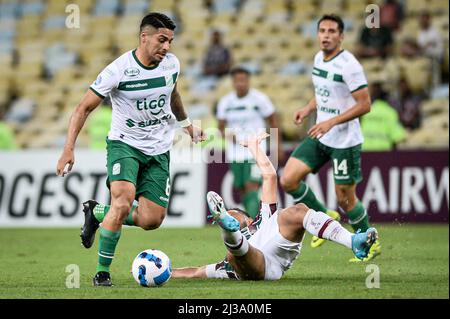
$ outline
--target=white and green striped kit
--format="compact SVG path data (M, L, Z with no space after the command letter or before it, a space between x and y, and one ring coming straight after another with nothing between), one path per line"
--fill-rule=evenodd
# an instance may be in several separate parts
M94 83L90 87L92 91L103 98L109 94L112 104L113 111L111 127L108 136L109 140L119 140L141 151L147 155L157 155L167 152L172 146L176 120L170 106L171 95L180 72L180 63L175 55L168 53L160 63L153 67L148 67L139 62L135 53L136 49L127 52L108 65L99 75Z
M317 118L316 123L320 123L343 113L356 104L354 99L352 93L361 89L367 87L367 81L362 67L353 54L343 49L337 56L330 60L324 62L323 51L318 52L314 59L314 66L312 74L313 83L315 88L315 95L317 106ZM354 120L335 126L326 134L320 138L320 142L330 147L340 149L352 147L363 143L363 136L361 132L359 120L354 118Z

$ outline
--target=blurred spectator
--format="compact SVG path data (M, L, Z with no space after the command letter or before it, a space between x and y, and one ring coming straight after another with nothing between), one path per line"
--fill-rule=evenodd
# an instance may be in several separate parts
M383 90L381 82L375 81L370 86L370 91L372 102L371 111L362 117L361 126L364 138L364 142L362 146L362 151L389 151L395 149L396 144L403 140L406 136L406 133L400 121L396 111L387 101L387 93Z
M223 45L222 40L222 35L218 30L212 32L211 38L211 42L205 57L203 67L203 74L206 75L222 76L228 74L232 64L232 59L231 55L230 50Z
M380 9L380 22L381 26L388 28L392 30L398 30L401 22L404 16L404 12L402 4L395 0L386 0L383 4Z
M444 51L444 45L443 40L438 30L432 26L431 15L427 12L423 12L419 17L420 30L417 38L417 42L424 55L433 59L440 60L442 59Z
M400 48L400 55L405 58L415 58L419 56L420 56L420 49L415 39L414 39L410 37L406 37L402 42Z
M417 42L420 49L423 55L431 59L432 63L432 68L431 72L433 76L433 87L437 87L441 80L441 72L443 71L441 68L441 63L443 59L444 51L444 46L443 39L438 30L432 26L431 14L425 11L420 14L419 19L419 23L420 29L417 38Z
M364 26L361 32L358 45L356 52L359 58L369 58L378 57L385 58L391 54L393 41L392 30L389 28L381 26L380 28L368 28Z
M2 108L0 108L0 150L10 150L17 149L17 147L13 130L11 128L7 123L3 121L3 116L4 116Z
M422 120L421 107L424 97L418 94L415 94L410 87L406 79L402 78L399 82L399 95L397 99L390 99L390 103L395 107L399 115L402 125L406 128L413 130L419 128Z
M33 116L34 111L36 104L34 100L25 97L21 97L13 101L10 108L6 114L4 119L8 122L17 124L21 124L26 122L30 120Z
M101 106L96 110L95 110L91 116L88 127L89 143L90 148L96 150L106 150L106 138L110 129L111 122L112 118L112 111L111 107L105 100Z

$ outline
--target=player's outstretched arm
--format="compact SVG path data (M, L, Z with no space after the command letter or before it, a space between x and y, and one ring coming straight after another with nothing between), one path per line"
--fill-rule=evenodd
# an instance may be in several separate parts
M178 268L174 268L172 272L172 278L207 278L206 271L206 266L202 266L200 267L194 267Z
M77 137L83 126L89 114L101 103L102 99L94 93L89 89L84 96L76 108L71 116L67 133L67 136L63 151L61 155L57 164L56 173L59 176L65 176L69 172L70 172L74 164L74 149ZM66 171L66 166L68 166Z
M248 140L240 143L243 146L247 147L252 154L256 161L256 163L261 172L263 180L261 196L261 201L265 203L271 204L277 202L277 173L270 160L260 146L261 141L269 136L266 132L258 136L249 138Z
M171 109L177 120L181 125L187 132L191 137L192 141L196 143L200 141L204 141L207 139L207 135L203 132L201 128L195 126L190 123L184 123L188 121L188 117L184 108L181 97L177 89L177 85L176 83L171 95Z

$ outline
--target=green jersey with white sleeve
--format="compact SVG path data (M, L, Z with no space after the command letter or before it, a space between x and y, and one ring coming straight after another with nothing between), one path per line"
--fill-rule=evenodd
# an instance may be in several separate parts
M314 65L312 74L312 78L315 89L315 95L317 107L317 118L316 123L320 123L343 113L356 104L354 99L352 93L367 87L367 80L362 66L354 56L354 55L346 50L343 50L330 60L325 61L322 51L318 52L314 59ZM359 119L357 118L350 121L335 126L320 138L320 142L330 147L338 149L349 148L363 143L363 137L360 126Z
M119 140L137 149L147 155L161 155L171 149L177 120L171 110L171 95L180 72L180 62L174 54L168 53L160 63L153 67L145 66L137 59L136 49L125 53L110 64L101 72L90 88L94 93L103 98L109 95L112 105L112 119L108 140Z

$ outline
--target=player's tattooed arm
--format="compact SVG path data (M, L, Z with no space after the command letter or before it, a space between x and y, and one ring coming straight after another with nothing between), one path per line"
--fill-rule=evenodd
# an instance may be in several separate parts
M182 121L187 119L188 117L185 110L182 102L181 97L177 89L177 85L176 83L171 95L171 108L172 112L175 116L177 121ZM207 139L207 135L203 131L202 129L191 124L183 129L190 135L193 142L196 143L200 141L204 141Z
M177 89L177 84L175 84L175 86L172 92L171 97L171 108L173 113L178 121L182 121L186 119L187 119L187 115L183 105L181 97Z

